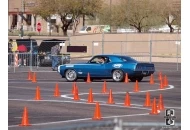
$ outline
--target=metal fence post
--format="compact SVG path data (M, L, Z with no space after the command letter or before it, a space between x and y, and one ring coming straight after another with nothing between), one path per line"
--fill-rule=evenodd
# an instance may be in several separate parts
M150 64L152 61L152 40L150 40L150 54L149 59L150 57Z
M121 56L123 53L122 52L123 42L121 40L121 48L120 52L121 50Z
M102 33L102 54L104 54L104 30Z
M179 59L178 54L179 53L178 50L179 52L178 46L181 45L181 41L179 41L179 28L177 34L177 39L178 41L176 45L177 45L177 71L179 71L179 68L178 57Z
M16 52L14 50L13 55L14 61L13 59L14 63L13 62L14 74L15 72L15 58Z
M178 66L179 68L178 61L178 44L176 44L177 46L177 72L179 69ZM178 41L177 43L179 43Z
M29 67L30 65L30 71L32 71L32 40L30 40L30 59L29 64L30 62Z
M94 41L92 41L92 56L94 56Z
M127 55L127 31L126 33L126 43L124 43L124 54Z

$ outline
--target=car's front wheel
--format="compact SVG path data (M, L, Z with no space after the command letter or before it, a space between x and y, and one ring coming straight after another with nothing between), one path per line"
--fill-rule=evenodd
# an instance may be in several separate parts
M142 81L143 77L131 77L133 78L129 78L132 82L136 82L137 79L138 82Z
M72 82L77 80L77 74L75 70L72 70L70 69L65 72L65 77L67 81Z
M123 71L119 70L114 70L112 74L112 79L117 82L119 82L123 81L124 77L124 75Z

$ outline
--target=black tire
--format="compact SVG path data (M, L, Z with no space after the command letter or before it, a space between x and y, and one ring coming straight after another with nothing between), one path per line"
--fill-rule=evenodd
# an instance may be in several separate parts
M70 82L76 81L77 79L77 74L75 70L69 69L65 72L65 79Z
M124 74L122 70L117 69L113 71L112 74L112 79L116 82L120 82L124 80Z
M141 82L143 78L144 77L131 77L133 78L129 78L132 82L136 82L136 80L139 82Z

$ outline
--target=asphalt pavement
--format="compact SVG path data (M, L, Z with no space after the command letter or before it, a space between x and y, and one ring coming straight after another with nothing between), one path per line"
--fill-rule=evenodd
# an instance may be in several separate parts
M162 94L165 108L168 109L174 109L175 113L175 123L181 123L181 71L175 71L176 64L168 63L158 63L157 65L160 70L154 73L155 84L149 85L150 77L144 78L139 84L139 92L134 92L135 82L123 83L117 83L110 80L106 80L108 90L112 89L114 104L108 104L109 93L103 94L102 92L103 80L96 80L91 83L87 83L82 80L77 81L76 83L78 87L80 101L73 100L73 96L72 91L73 83L65 81L57 72L51 71L36 71L37 82L33 83L29 80L27 78L28 73L26 68L21 68L23 71L16 71L15 73L9 70L8 78L8 130L53 130L70 129L69 127L73 126L75 128L81 126L86 127L95 123L99 123L106 124L107 120L112 122L115 118L122 119L123 122L137 122L160 123L165 124L165 111L160 111L158 115L153 115L149 114L153 108L144 106L146 92L150 92L151 98L151 102L155 97L158 103L159 94ZM88 96L90 87L93 91L94 102L99 102L102 120L93 120L95 108L95 103L87 103ZM167 76L168 78L169 85L163 89L160 89L160 82L158 78L158 72L162 70L162 74ZM24 107L27 107L28 111L28 119L31 126L19 126L21 123ZM169 128L170 127L165 125L158 127L142 127L136 126L131 128L136 129L143 129L147 130L152 128L161 129ZM124 102L127 91L130 95L131 106L129 107L124 106ZM60 97L55 97L54 95L56 82L59 85ZM35 100L37 85L40 89L41 100ZM113 126L106 126L97 128L99 129L113 129ZM182 128L173 126L172 129L178 130ZM43 68L44 70L48 70L48 68ZM90 129L96 129L94 127ZM167 71L169 69L172 71Z

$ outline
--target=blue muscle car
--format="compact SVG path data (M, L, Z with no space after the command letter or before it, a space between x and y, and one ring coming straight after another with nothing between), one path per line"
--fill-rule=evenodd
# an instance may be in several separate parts
M149 76L154 73L155 69L154 64L150 63L141 63L132 58L128 56L116 55L97 55L93 57L87 62L85 63L70 64L66 64L58 66L58 71L62 77L62 78L66 78L66 80L72 82L72 81L76 81L78 79L82 79L86 80L88 74L89 72L91 80L96 79L112 79L117 82L119 82L124 81L126 73L128 74L128 78L133 82L137 81L135 80L141 81L144 77Z

